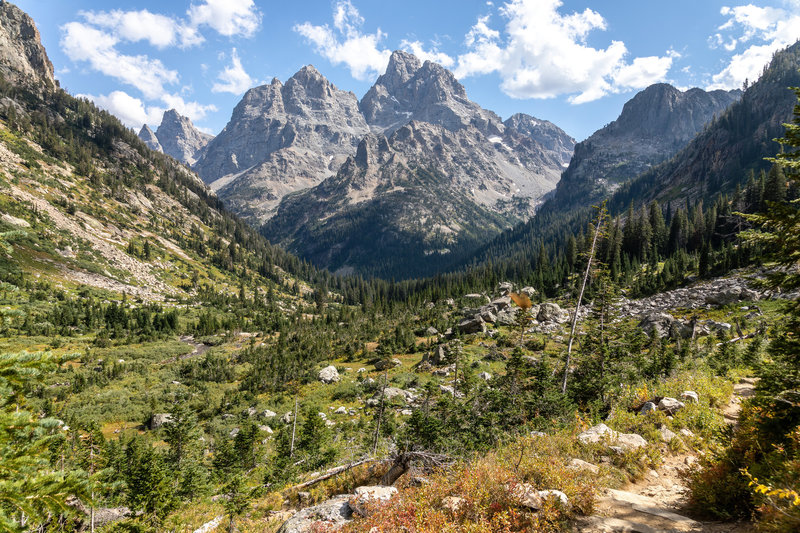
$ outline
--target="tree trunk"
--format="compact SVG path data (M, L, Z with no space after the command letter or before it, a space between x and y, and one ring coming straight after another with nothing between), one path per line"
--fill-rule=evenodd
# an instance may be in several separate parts
M598 237L604 216L604 206L599 213L588 261L581 288L577 302L570 333L566 363L562 384L562 394L566 394L567 383L571 360L571 353L575 335L579 312L588 279L591 271L591 267Z

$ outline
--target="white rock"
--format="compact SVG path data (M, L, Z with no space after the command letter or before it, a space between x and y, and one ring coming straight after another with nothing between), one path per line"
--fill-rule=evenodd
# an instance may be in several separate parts
M664 397L659 401L658 406L658 410L664 411L667 415L673 415L679 410L685 407L685 404L674 398Z
M699 396L696 392L692 391L685 391L680 394L682 400L683 399L688 402L695 403L699 403Z
M320 370L318 377L321 382L327 384L338 382L340 378L339 374L335 366L330 365Z

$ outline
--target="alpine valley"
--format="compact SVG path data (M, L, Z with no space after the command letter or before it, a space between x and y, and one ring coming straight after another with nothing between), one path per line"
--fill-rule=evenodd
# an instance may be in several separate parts
M737 533L798 531L800 521L800 89L800 42L776 52L758 79L735 91L682 90L659 82L625 102L617 119L578 143L555 124L521 113L503 118L471 101L452 71L398 50L362 98L334 86L313 66L246 91L223 130L212 137L174 110L165 111L159 127L132 130L88 99L61 90L33 19L12 3L0 1L0 531L197 532L656 532Z

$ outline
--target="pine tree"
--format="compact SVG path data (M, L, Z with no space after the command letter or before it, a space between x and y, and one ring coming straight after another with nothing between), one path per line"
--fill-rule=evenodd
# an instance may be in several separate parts
M6 353L0 355L0 459L0 500L3 504L0 508L0 531L26 531L43 522L50 516L70 513L72 509L66 503L69 496L76 496L86 502L90 502L90 493L85 473L81 471L61 472L49 462L50 449L63 439L63 423L52 418L38 418L25 409L24 391L29 387L41 384L45 373L55 368L60 359L50 354Z

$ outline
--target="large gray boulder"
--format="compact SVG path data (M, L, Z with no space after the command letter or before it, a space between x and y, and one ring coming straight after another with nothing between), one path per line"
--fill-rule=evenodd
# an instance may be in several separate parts
M322 503L301 510L283 524L277 533L310 533L321 530L330 531L338 530L352 519L353 512L349 504L351 495L339 495Z
M566 311L561 309L558 304L548 302L540 305L536 318L539 322L555 322L561 324L565 323L569 321L569 313Z
M457 327L460 332L466 334L478 333L482 333L486 331L486 324L483 319L479 316L471 318L464 319L460 322Z
M643 316L639 323L639 328L643 330L648 336L655 334L660 338L670 337L675 322L675 318L671 314L655 311L653 311Z
M318 377L320 382L327 384L329 384L340 381L340 376L335 366L330 365L320 370Z
M149 425L150 429L153 430L157 429L170 422L174 419L171 413L161 413L159 414L152 414Z

